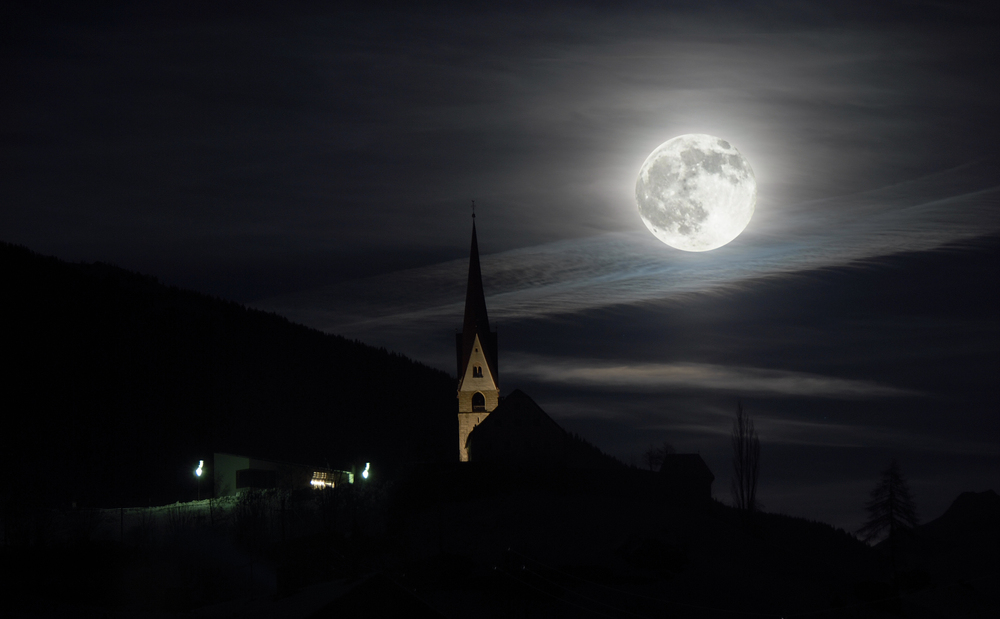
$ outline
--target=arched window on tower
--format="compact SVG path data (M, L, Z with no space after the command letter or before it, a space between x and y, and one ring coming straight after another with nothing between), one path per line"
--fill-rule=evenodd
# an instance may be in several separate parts
M478 365L474 365L473 368L473 377L476 378L483 378L482 367Z
M482 393L477 392L473 395L472 400L472 406L474 412L485 412L485 398Z

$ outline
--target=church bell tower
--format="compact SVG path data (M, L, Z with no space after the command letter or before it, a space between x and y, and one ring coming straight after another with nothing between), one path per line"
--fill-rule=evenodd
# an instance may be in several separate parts
M467 440L472 430L480 423L497 407L499 398L497 356L497 333L490 329L482 281L474 214L466 299L462 332L456 334L456 346L458 373L458 383L459 459L463 462L470 461Z

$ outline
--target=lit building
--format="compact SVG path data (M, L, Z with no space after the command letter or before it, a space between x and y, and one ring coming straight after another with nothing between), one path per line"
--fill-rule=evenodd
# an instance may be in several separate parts
M324 467L313 467L305 465L261 459L225 453L214 453L213 472L216 497L233 495L244 489L265 489L278 488L291 490L311 487L319 489L354 483L354 476L352 472L336 470Z

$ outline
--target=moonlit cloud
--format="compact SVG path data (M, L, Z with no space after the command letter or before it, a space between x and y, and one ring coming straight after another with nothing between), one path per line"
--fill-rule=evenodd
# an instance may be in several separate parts
M808 421L775 417L757 413L754 418L755 428L769 446L818 447L844 449L863 449L892 444L896 449L916 452L994 457L998 456L998 448L989 441L945 438L932 434L920 434L892 428L873 428L869 425ZM660 430L677 437L686 435L724 441L731 436L731 412L722 420L730 423L719 423L718 419L708 418L699 423L693 423L689 420L665 419L658 423L649 423L647 430Z
M952 194L957 187L968 187L968 181L984 164L969 165L871 191L798 205L768 232L746 233L728 246L697 255L667 248L647 233L612 233L542 244L483 256L483 269L491 316L500 320L538 319L616 305L674 298L690 293L723 290L761 278L848 264L902 252L925 251L1000 230L1000 186L987 185ZM451 323L462 310L466 258L420 268L401 271L258 302L256 306L290 315L321 329L362 337L376 330ZM489 243L490 225L481 219L479 237Z
M642 391L712 390L716 392L778 396L821 397L841 399L912 396L920 393L866 381L852 380L791 371L697 363L658 363L634 364L534 356L514 353L509 360L511 369L506 373L515 379L554 383L581 388L613 389L619 392Z
M999 449L991 442L980 440L960 440L929 433L917 433L895 428L874 428L869 425L857 424L825 423L792 419L770 418L764 416L755 421L758 431L765 434L769 443L787 445L836 447L841 448L862 448L877 445L893 445L897 448L921 452L933 452L996 457Z

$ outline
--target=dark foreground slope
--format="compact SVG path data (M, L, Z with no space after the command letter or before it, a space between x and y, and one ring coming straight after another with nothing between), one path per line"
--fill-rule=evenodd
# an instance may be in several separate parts
M381 568L445 616L508 617L911 617L916 618L995 617L999 608L996 541L1000 523L995 493L963 494L942 518L917 530L917 537L935 541L939 555L917 548L894 568L883 548L869 546L851 534L823 523L763 512L747 516L717 502L686 503L664 493L654 473L627 468L575 473L586 483L567 484L565 477L541 470L527 471L504 484L473 483L476 473L456 468L439 476L449 500L429 500L425 491L398 506L400 542L385 547L399 549L397 558L369 554L369 569Z
M293 324L278 316L159 283L156 279L102 264L70 264L6 244L0 247L0 278L6 322L0 340L8 368L1 379L5 429L0 434L2 485L6 499L94 505L145 504L191 498L195 490L192 468L217 450L341 467L360 460L377 462L382 471L414 461L454 459L454 383L448 375L389 352Z
M931 580L946 577L960 578L962 582L972 584L990 581L995 583L1000 580L1000 497L992 489L981 492L965 492L959 495L943 515L916 528L912 538L904 538L898 550L898 560L905 569L925 571ZM1000 602L1000 589L995 589L994 601ZM887 551L886 543L879 544L882 550Z
M0 547L0 568L8 568L11 594L0 599L0 614L12 610L28 616L152 616L156 612L191 612L193 616L313 617L426 616L463 617L920 617L994 617L999 606L996 572L968 578L948 568L921 567L922 555L908 558L895 588L886 554L829 525L764 512L747 518L720 503L683 504L663 493L654 473L622 467L597 471L490 469L456 464L416 469L410 477L366 482L323 491L303 490L283 497L273 492L243 494L239 500L216 501L210 518L207 503L127 511L123 521L114 509L103 527L82 538L60 544ZM947 549L955 559L976 554L978 540L968 539ZM51 515L70 522L84 509ZM259 501L268 508L251 513L244 508ZM983 522L984 531L996 533L996 525Z

